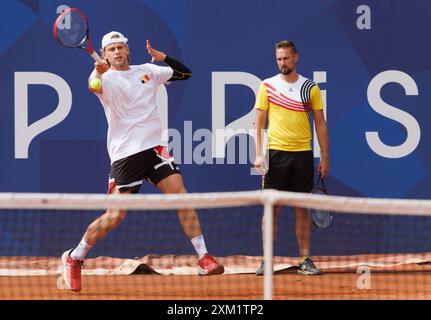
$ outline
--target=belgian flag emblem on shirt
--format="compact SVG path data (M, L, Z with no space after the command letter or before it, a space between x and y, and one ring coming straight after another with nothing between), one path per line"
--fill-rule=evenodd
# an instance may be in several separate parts
M149 77L150 76L146 74L144 75L140 78L141 82L145 84L146 83L147 83L152 79Z

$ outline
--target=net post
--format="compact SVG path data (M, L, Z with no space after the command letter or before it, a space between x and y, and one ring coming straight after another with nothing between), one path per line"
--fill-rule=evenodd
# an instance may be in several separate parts
M265 222L264 231L264 277L264 300L272 300L273 276L273 269L272 265L273 255L273 231L272 233L273 225L273 213L274 197L270 196L264 200L264 218ZM271 193L272 191L267 190Z

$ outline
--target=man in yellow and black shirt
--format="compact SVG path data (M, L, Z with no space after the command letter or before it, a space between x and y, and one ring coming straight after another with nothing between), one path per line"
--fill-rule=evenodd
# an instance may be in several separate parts
M312 192L314 176L314 162L311 144L312 137L309 116L313 116L318 140L321 150L320 162L317 168L318 174L324 177L329 173L328 137L327 128L323 111L324 107L318 85L314 82L298 74L296 68L298 57L297 49L294 43L286 40L276 44L276 60L280 73L273 77L266 79L261 83L256 101L256 151L255 168L264 174L263 189L273 189L296 192ZM295 208L296 234L301 258L298 273L315 275L322 274L309 257L311 223L307 208ZM269 163L266 165L262 146L262 131L265 127L268 117L268 139ZM275 242L277 234L277 222L281 207L277 205L274 209L273 230L273 238ZM256 273L257 275L263 274L264 262Z

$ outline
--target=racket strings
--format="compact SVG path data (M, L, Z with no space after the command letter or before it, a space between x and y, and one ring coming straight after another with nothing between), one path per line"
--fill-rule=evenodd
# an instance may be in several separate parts
M58 40L65 46L70 47L80 47L82 48L84 44L87 37L88 31L88 25L86 21L83 16L79 12L71 11L63 18L67 19L64 24L63 19L58 20L56 27L56 32Z

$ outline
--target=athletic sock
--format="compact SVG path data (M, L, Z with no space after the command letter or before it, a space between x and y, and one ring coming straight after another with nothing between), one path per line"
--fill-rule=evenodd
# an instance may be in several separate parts
M207 251L204 238L202 234L190 239L198 255L199 259L201 259L207 252Z
M302 257L301 255L300 262L301 263L302 263L308 258L310 257L307 255L303 255Z
M81 241L75 249L74 248L70 254L70 257L74 260L84 260L87 254L91 247L86 243L84 239L81 240Z

